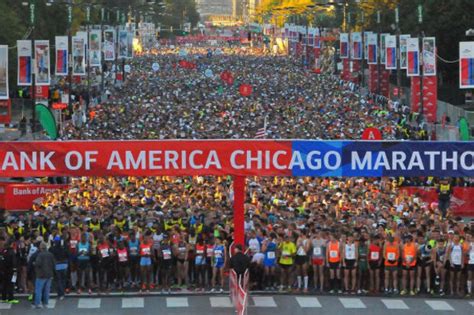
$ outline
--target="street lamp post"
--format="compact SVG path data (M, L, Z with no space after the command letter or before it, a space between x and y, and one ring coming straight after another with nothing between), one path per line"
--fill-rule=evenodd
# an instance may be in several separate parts
M377 65L377 94L380 95L381 93L381 81L380 83L381 75L381 58L382 54L381 47L381 14L380 10L377 10L377 29L378 27L377 34L377 43L378 47L377 52L378 52Z
M72 74L73 70L72 53L73 48L72 41L72 12L73 8L72 5L72 0L68 0L67 10L68 22L68 47L69 51L68 74L68 91L69 89L68 98L68 108L69 112L72 112L72 82L73 78Z
M27 6L29 11L29 22L31 29L32 27L31 34L31 39L33 47L32 54L32 71L31 79L32 77L31 88L31 103L32 113L31 129L33 137L36 130L36 115L35 111L36 95L36 83L35 85L36 77L35 50L34 46L35 38L34 40L35 28L36 6L36 0L30 0L22 3L23 6Z
M399 14L399 8L398 4L395 10L395 15L396 31L397 53L396 51L397 57L397 81L398 95L398 99L401 100L401 65L400 52L401 54L400 47L400 35Z
M86 9L86 18L87 38L88 47L87 66L87 95L86 106L86 110L89 108L91 95L91 85L90 83L91 79L90 52L90 20L91 6L87 4Z
M422 4L418 4L418 13L419 35L419 44L420 42L419 47L419 59L421 60L420 65L419 74L420 80L420 121L423 117L424 111L424 103L423 96L424 98L423 83L424 79L423 66L422 51L423 45L422 47L423 41L423 32L422 28L423 20L423 8Z
M100 68L101 74L101 91L103 94L104 88L104 77L105 73L104 69L105 61L104 62L105 57L104 50L102 46L101 53L101 70ZM104 42L104 27L105 13L105 9L103 6L101 9L101 38L103 44Z

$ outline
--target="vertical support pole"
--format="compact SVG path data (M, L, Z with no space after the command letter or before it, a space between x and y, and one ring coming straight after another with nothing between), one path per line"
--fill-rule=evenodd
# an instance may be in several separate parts
M244 247L245 241L245 230L244 226L245 216L244 209L246 185L246 177L242 176L234 176L234 181L233 185L234 193L234 205L233 203L234 211L234 244L240 244Z

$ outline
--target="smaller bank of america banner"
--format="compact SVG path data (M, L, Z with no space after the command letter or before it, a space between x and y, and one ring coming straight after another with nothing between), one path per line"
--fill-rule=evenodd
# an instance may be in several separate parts
M357 60L361 60L363 55L362 36L363 35L359 32L355 32L351 33L351 51L352 59Z
M397 37L393 35L389 35L385 37L386 60L385 65L386 69L397 69L397 58L396 54L397 42Z
M419 39L417 38L408 38L407 41L407 76L411 77L412 76L419 76L420 74L419 45Z
M367 38L367 46L368 64L377 64L378 60L378 45L377 37L378 39L378 34L374 33L370 33Z
M349 58L349 37L348 33L341 33L340 36L340 59Z

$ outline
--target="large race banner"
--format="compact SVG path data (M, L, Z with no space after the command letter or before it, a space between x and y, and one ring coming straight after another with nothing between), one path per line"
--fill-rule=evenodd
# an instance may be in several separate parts
M389 70L396 69L397 69L397 37L393 35L389 35L385 37L385 44L386 54L385 52L386 57L385 68Z
M78 76L84 75L86 74L85 55L86 54L85 49L85 43L83 38L79 36L75 36L73 37L72 38L72 49L73 75Z
M460 56L459 67L460 67L459 71L460 75L460 89L470 89L474 88L474 42L460 42L459 46Z
M340 59L349 58L349 35L346 33L341 33L340 36Z
M107 61L111 61L115 60L115 31L110 29L104 31L104 60Z
M31 86L32 82L32 44L31 40L18 40L17 43L18 66L17 67L17 86Z
M8 46L6 45L0 45L0 100L8 100L9 98L8 74Z
M419 39L417 38L408 38L407 41L407 76L410 77L415 76L419 76L420 74L419 50Z
M49 40L35 40L34 42L35 58L34 62L35 70L35 84L38 86L46 86L50 85L50 57Z
M89 33L89 62L90 66L95 67L100 67L101 65L101 42L102 40L101 35L101 30L91 30Z
M68 37L66 36L56 36L55 39L56 62L55 73L57 75L67 75L68 73Z
M161 141L132 141L10 142L0 142L0 176L6 177L79 176L162 176L224 175L247 176L358 176L369 177L392 176L435 176L468 177L474 176L474 142L347 141L296 141L283 140L279 141L207 140L165 140Z
M436 41L435 37L425 37L427 38L423 38L423 75L426 76L436 76Z

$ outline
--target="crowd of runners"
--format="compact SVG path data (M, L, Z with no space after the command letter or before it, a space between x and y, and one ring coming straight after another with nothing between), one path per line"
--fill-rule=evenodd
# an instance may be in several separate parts
M471 296L474 273L474 227L451 215L447 203L441 210L437 203L427 204L418 196L407 194L401 186L412 179L388 178L301 178L264 177L247 179L246 219L245 224L247 254L251 257L250 280L252 290L267 290L364 294L375 293L414 295L421 293ZM221 291L226 289L230 252L229 247L233 240L232 179L225 177L112 177L108 178L71 178L69 188L48 195L28 213L4 216L0 233L0 251L5 258L2 277L17 277L16 290L32 293L35 274L34 263L40 244L45 243L56 259L55 287L60 297L72 291L84 294L106 293L111 290L170 291L175 290ZM266 138L329 139L359 139L365 127L375 127L381 129L385 139L426 139L428 135L412 121L406 106L368 95L361 95L357 89L334 76L314 74L291 58L264 55L258 48L241 48L180 47L162 49L133 59L125 84L117 88L109 87L109 100L88 108L85 124L70 123L64 127L64 139L221 139L254 138L258 130L265 126ZM420 178L413 181L439 186L440 194L447 193L452 185L465 185L463 181L452 182L434 178ZM252 88L250 96L241 96L240 84L249 84ZM13 300L7 291L1 300Z

